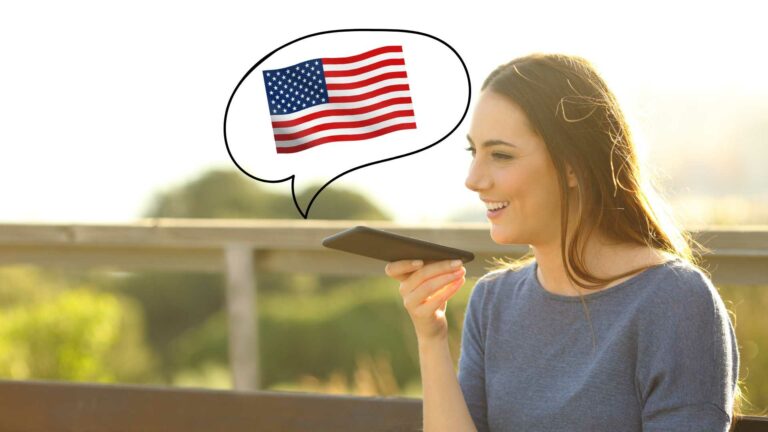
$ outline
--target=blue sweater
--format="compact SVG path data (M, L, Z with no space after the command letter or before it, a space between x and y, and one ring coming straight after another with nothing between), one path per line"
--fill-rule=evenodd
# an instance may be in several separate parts
M468 408L479 431L666 431L728 431L739 366L739 354L734 330L721 297L706 275L678 258L650 268L611 288L584 295L595 336L595 341L580 298L557 295L545 290L538 280L535 261L517 271L497 270L482 277L472 291L464 319L458 378Z

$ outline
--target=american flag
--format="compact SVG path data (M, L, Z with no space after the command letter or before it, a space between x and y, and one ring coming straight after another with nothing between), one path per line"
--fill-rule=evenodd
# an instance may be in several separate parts
M416 126L403 55L402 46L384 46L360 54L347 57L310 59L281 69L262 70L275 141L278 153L294 153L323 144L334 142L366 140L400 130L415 129Z

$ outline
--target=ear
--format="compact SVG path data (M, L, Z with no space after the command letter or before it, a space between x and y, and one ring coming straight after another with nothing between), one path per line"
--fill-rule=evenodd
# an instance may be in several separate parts
M572 188L577 187L578 185L578 181L574 171L571 166L570 164L566 163L566 171L568 186Z

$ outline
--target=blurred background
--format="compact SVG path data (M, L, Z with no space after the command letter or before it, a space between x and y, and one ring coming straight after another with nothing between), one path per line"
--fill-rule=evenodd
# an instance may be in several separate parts
M342 2L300 3L290 15L278 6L220 1L215 7L182 3L131 3L129 7L87 2L63 3L27 3L0 6L3 66L0 70L0 182L3 186L0 223L81 224L130 224L142 218L300 219L290 196L290 184L259 184L237 170L228 157L221 133L225 105L238 80L256 61L280 45L309 33L340 28L402 28L433 34L457 49L469 68L474 93L493 67L534 51L577 54L591 61L615 92L630 121L640 156L684 228L768 225L768 80L768 63L761 53L767 35L760 11L754 3L711 4L687 2L622 5L605 2L540 2L512 7L478 3L441 10L437 19L430 7L396 2L372 16L347 10ZM81 271L23 265L0 265L0 378L127 383L231 389L223 275L197 273ZM263 389L375 395L421 396L415 337L394 283L385 277L329 277L310 273L259 273L257 313ZM467 120L447 141L416 155L349 173L324 189L310 209L309 219L351 219L427 225L449 222L484 222L485 209L463 183L470 156L464 151ZM717 286L735 320L747 396L754 406L744 412L762 412L768 404L768 286ZM448 305L453 356L458 359L462 317L474 280L470 280Z

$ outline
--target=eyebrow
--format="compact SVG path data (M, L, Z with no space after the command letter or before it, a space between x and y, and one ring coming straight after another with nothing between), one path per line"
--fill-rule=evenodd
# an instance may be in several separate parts
M485 148L497 145L505 145L517 148L517 145L502 140L496 139L492 139L484 142L482 146ZM470 137L468 133L466 137L470 144L474 145L474 143Z

